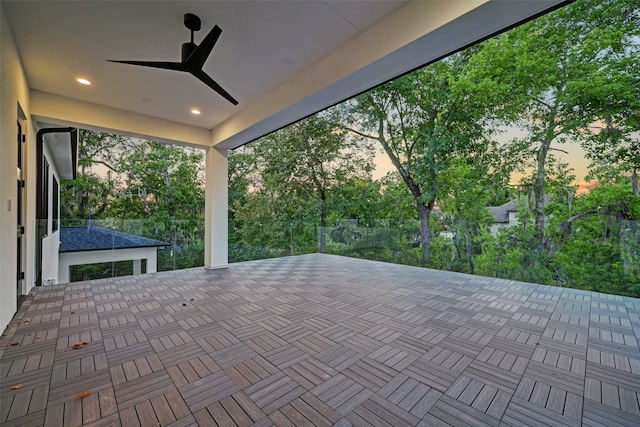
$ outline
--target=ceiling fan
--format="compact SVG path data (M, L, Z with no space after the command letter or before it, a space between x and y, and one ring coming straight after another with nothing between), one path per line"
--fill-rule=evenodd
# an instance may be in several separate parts
M184 16L184 24L191 32L191 41L186 43L182 44L182 53L181 62L139 61L113 60L107 60L111 62L180 71L190 73L214 90L234 105L239 104L236 100L206 73L201 69L211 52L222 32L221 28L216 24L203 40L199 46L194 43L194 32L201 30L201 21L199 17L194 14L186 13Z

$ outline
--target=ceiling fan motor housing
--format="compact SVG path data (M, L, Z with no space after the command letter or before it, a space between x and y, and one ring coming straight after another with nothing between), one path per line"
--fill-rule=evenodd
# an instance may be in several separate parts
M192 42L182 43L182 57L181 55L182 62L186 62L187 60L196 49L198 46L194 43Z

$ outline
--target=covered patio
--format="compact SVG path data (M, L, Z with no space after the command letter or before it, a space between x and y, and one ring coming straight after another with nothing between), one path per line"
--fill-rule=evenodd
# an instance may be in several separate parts
M0 341L1 423L6 426L23 425L69 426L82 425L170 426L207 425L474 425L511 426L534 425L640 425L640 300L631 298L319 254L237 263L219 271L202 268L37 288L26 300Z
M62 147L44 147L38 134L85 129L204 149L206 154L205 187L205 266L224 269L228 263L228 151L434 61L567 4L571 0L551 0L375 1L171 1L91 2L2 0L0 7L0 143L3 154L0 158L0 272L9 279L0 283L0 330L9 324L23 297L35 286L42 286L42 260L37 256L44 232L35 229L36 223L51 231L48 237L55 246L57 237L52 224L60 209L52 202L60 189L47 184L61 178L45 165ZM131 61L176 62L167 69L132 66ZM192 62L198 69L177 73L188 61L195 45L204 46ZM206 79L212 79L237 102L221 96ZM197 16L198 26L189 25L190 17Z

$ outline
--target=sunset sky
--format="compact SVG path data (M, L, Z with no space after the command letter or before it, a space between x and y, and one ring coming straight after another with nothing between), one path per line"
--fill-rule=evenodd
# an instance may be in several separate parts
M586 157L583 148L577 143L567 143L563 144L553 144L552 147L557 147L569 153L567 154L557 151L552 152L558 160L568 163L570 167L574 169L574 174L576 177L574 184L578 186L578 193L581 193L593 187L594 183L589 183L584 179L588 172L589 161ZM374 162L376 167L372 174L374 179L378 179L384 176L390 171L394 170L394 167L386 154L380 148L375 155ZM516 128L512 128L505 131L501 136L500 140L505 142L515 137L525 135ZM513 174L511 184L517 184L522 176L521 174Z

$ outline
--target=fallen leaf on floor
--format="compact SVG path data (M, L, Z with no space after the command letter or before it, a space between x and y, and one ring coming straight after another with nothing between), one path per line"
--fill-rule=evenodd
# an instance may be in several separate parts
M22 384L17 384L10 387L13 390L20 389L22 386Z
M33 333L29 333L28 336L33 336Z
M29 293L28 296L33 296L33 293Z
M186 307L187 305L188 304L184 303L181 305Z
M77 401L78 400L80 400L90 395L92 393L88 391L84 391L80 393L76 396Z
M87 341L82 341L77 343L72 346L73 349L79 349L86 345L88 345L91 343Z
M14 342L9 345L11 346L15 346L19 345L19 342Z
M193 297L192 299L191 297L190 301L194 301Z
M76 313L72 311L71 313L70 311L70 314L74 314Z

